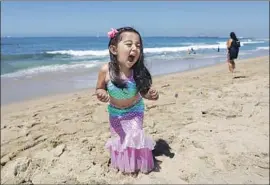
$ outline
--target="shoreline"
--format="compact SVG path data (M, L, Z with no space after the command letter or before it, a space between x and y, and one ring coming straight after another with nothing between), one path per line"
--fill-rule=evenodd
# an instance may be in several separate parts
M92 94L93 90L89 89L68 94L51 96L9 105L1 106L1 184L34 183L57 184L64 183L71 184L75 183L102 184L189 184L210 183L219 184L264 184L269 182L269 57L259 57L259 58L237 61L235 75L230 74L226 63L173 74L159 76L153 78L154 86L160 93L160 99L156 101L145 100L145 110L144 129L155 141L162 139L166 141L174 154L171 158L164 155L155 157L161 162L159 171L154 171L147 175L140 173L136 178L124 175L114 170L109 167L109 152L103 147L110 136L108 119L108 115L106 110L107 104L99 102Z
M1 107L3 106L7 106L15 104L22 104L28 101L34 101L40 99L54 97L60 97L62 96L75 94L80 92L91 91L91 92L94 91L94 87L85 87L77 89L76 88L72 90L68 90L65 92L58 92L50 93L46 95L35 95L34 97L26 98L22 100L16 100L4 103L2 104L1 102ZM175 75L192 71L196 71L202 69L210 67L213 67L226 64L227 66L227 63L225 62L221 63L219 62L215 62L211 64L206 64L204 67L203 65L198 67L193 68L189 68L181 71L173 72L162 74L157 74L152 76L153 80L162 77L169 75ZM248 60L260 58L264 57L268 57L266 56L256 56L258 57L239 59L241 60L236 60L236 66L237 64L237 63L242 62Z

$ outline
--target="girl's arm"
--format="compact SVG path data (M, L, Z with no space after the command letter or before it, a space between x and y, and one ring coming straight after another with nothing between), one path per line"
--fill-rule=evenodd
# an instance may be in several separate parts
M96 93L97 97L100 101L105 102L109 101L109 97L106 90L106 75L108 71L108 64L104 64L106 65L102 66L99 72L96 86Z

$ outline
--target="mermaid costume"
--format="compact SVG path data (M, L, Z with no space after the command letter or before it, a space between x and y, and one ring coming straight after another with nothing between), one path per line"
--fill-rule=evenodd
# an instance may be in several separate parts
M111 138L107 142L105 146L109 149L111 158L111 166L123 172L127 172L128 173L140 171L144 173L150 172L154 167L154 163L152 151L154 149L155 143L150 137L146 136L143 130L144 107L144 103L143 99L140 95L139 98L134 105L130 107L122 109L118 108L111 104L108 105L109 119L110 124ZM133 74L126 80L127 88L121 89L116 87L110 80L107 85L107 90L110 96L116 99L127 99L136 96L137 92L136 84L133 78Z

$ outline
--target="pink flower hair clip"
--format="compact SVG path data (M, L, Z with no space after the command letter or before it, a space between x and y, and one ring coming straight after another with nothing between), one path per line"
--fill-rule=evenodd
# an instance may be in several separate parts
M114 38L115 36L118 32L116 29L112 28L111 27L111 31L108 32L108 37L110 38Z

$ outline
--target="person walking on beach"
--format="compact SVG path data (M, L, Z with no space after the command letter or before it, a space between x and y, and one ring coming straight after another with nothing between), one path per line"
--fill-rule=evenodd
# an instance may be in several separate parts
M237 59L238 57L239 50L240 46L240 42L236 36L237 35L233 32L230 33L230 37L227 41L227 59L229 70L230 72L234 72L235 67L235 63L234 59Z
M143 98L151 100L158 100L159 94L156 90L152 88L152 78L150 73L144 63L144 56L142 39L138 31L130 27L117 28L107 33L110 40L108 45L110 57L110 62L101 67L98 77L96 88L96 94L98 99L102 102L109 102L108 109L111 135L112 137L107 142L105 146L110 150L111 166L119 170L124 173L136 174L136 172L148 173L154 169L154 161L152 151L155 146L156 142L146 135L143 130L144 106Z

